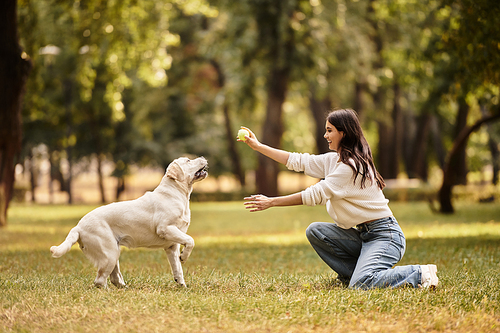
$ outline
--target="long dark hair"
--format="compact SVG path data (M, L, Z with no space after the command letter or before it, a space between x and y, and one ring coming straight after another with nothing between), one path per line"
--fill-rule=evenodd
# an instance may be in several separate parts
M376 169L374 163L370 147L364 136L358 117L355 111L351 109L338 109L330 112L327 117L327 121L339 131L343 132L344 135L340 142L340 161L348 165L352 168L354 175L354 183L359 175L361 178L361 188L364 188L367 180L374 181L370 175L370 170L373 171L375 179L380 189L384 189L385 185L383 178Z

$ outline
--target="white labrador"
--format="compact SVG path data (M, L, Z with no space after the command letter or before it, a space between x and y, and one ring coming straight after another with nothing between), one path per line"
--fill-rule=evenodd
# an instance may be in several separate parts
M50 250L54 258L58 258L67 253L77 241L86 257L99 269L94 284L99 287L106 287L108 275L113 285L124 288L125 284L119 266L120 246L130 247L163 248L167 254L175 281L182 286L186 287L181 264L188 259L194 246L194 239L186 234L190 223L190 215L189 200L193 183L200 181L207 177L207 162L205 158L201 157L192 160L182 157L173 161L167 168L166 173L158 187L154 191L146 193L138 199L114 203L100 207L85 215L69 233L65 241L60 246L52 246ZM185 247L180 254L180 245Z

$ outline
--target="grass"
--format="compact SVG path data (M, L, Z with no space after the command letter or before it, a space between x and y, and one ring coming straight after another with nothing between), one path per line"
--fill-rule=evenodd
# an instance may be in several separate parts
M407 237L407 251L400 265L420 263L437 263L441 286L437 291L406 289L388 289L364 291L346 289L333 283L336 275L319 259L305 239L304 230L311 221L330 221L323 207L301 207L279 208L257 213L245 212L242 203L192 203L192 221L189 233L196 240L196 246L184 269L188 289L178 288L173 280L165 254L160 250L124 249L121 256L121 269L128 287L124 289L98 289L91 287L96 272L77 247L60 259L51 259L49 246L61 243L67 233L92 206L33 206L15 205L9 211L9 226L0 230L0 332L96 332L158 332L162 331L223 332L500 332L500 205L459 203L456 215L434 215L424 203L395 203L391 206Z

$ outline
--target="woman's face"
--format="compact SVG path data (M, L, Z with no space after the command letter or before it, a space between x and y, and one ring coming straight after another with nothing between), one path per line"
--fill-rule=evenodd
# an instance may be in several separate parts
M326 131L324 137L327 141L329 145L329 149L334 151L338 151L340 142L344 135L343 131L338 131L335 126L328 122L328 120L327 119L325 127Z

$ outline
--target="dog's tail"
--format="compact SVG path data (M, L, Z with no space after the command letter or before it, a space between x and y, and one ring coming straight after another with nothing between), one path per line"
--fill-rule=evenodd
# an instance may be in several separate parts
M78 226L76 226L70 231L65 240L65 241L58 246L52 246L50 249L53 258L58 258L62 256L68 252L71 248L79 239L79 230Z

